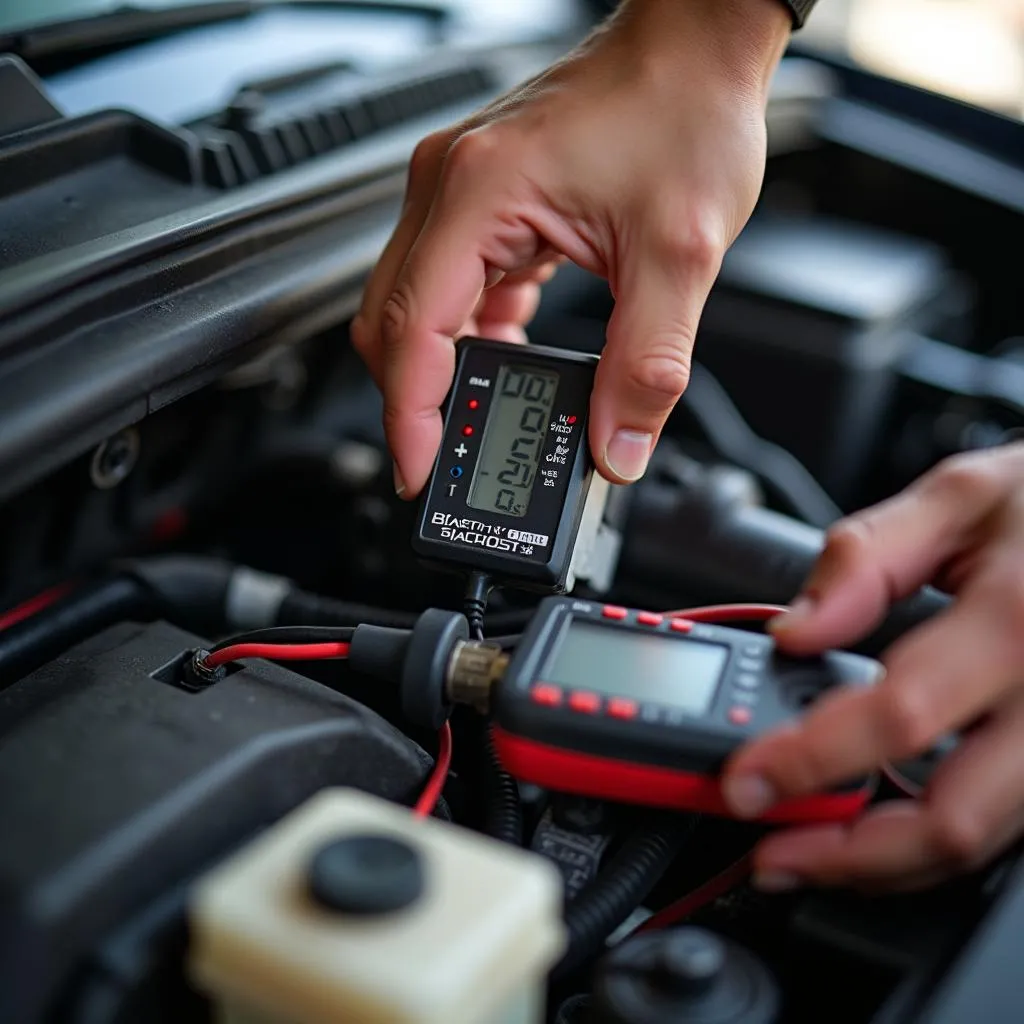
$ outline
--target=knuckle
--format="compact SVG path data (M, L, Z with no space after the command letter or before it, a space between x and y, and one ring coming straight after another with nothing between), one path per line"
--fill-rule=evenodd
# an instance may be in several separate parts
M390 295L383 308L381 316L381 333L383 345L386 354L393 355L402 345L411 318L412 300L406 288L398 287Z
M866 517L852 516L839 520L826 530L824 546L813 571L805 586L812 590L822 587L829 580L833 580L858 567L870 564L873 560L873 533L870 521Z
M867 522L856 517L847 517L831 525L826 532L824 549L830 558L843 563L862 557L870 545L870 528Z
M928 748L935 738L935 722L930 695L920 688L905 685L898 687L892 686L880 691L879 717L884 745L892 758L903 758L916 755Z
M423 175L431 174L443 162L446 151L451 144L451 134L447 132L435 132L421 139L414 149L410 160L409 173L411 179L416 179Z
M936 816L933 832L933 840L939 854L945 861L962 870L970 870L983 858L988 840L988 831L982 818L966 805L948 809Z
M721 231L717 230L707 218L695 217L690 209L679 215L671 206L659 215L654 235L654 242L658 257L670 265L685 268L691 273L695 272L711 278L717 273L725 248L725 241Z
M501 145L500 140L493 128L485 126L475 129L460 136L448 147L445 162L446 173L455 177L474 176L481 173L482 168L489 166L499 153Z
M949 457L941 462L923 478L922 485L931 496L951 506L966 505L970 507L988 504L998 499L1004 488L1000 464L990 456L984 456L973 452Z
M386 436L390 437L394 436L395 429L401 421L403 417L399 409L390 403L386 403L383 410L382 421Z
M356 352L363 356L372 348L372 342L370 326L365 316L360 313L352 322L349 333L351 343Z
M638 356L633 362L628 375L628 381L634 391L654 399L657 405L673 403L682 395L688 384L690 373L690 356L681 346L676 336L671 343L656 344L652 349Z
M716 273L722 256L723 248L717 238L711 234L702 230L693 230L675 231L664 228L658 241L659 257L667 262L707 276L712 276Z

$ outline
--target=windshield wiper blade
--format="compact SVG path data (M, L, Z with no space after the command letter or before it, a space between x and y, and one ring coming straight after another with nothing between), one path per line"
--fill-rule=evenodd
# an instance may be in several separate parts
M107 12L28 27L22 30L0 34L0 52L13 53L28 61L52 58L93 51L105 51L146 41L178 31L244 18L260 11L279 6L339 7L347 9L414 14L436 22L447 22L449 13L443 4L429 0L208 0L200 2L154 7L135 6L128 4Z

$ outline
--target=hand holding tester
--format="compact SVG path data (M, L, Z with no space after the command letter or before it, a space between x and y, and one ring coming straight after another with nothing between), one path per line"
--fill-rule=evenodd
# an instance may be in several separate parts
M441 447L426 489L412 543L413 548L424 560L445 567L486 573L496 582L547 592L571 591L584 554L592 543L608 497L608 484L595 473L587 442L588 411L598 357L565 350L468 338L458 342L455 378L449 396Z
M778 653L770 636L562 597L543 601L498 683L492 702L494 742L499 758L513 777L554 790L596 798L728 816L718 778L726 759L743 744L798 717L809 704L837 686L872 686L884 671L878 661L834 650L819 658L795 659ZM833 821L858 814L868 801L874 787L869 779L843 789L781 803L760 819L766 822Z

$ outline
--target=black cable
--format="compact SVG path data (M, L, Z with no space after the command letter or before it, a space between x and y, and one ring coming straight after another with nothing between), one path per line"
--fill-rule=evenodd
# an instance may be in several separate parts
M275 625L280 626L301 626L314 625L335 626L347 624L367 624L400 629L412 629L420 616L417 612L393 611L359 603L344 601L299 590L293 588L282 600L275 617Z
M486 800L483 831L492 838L517 846L523 846L523 816L521 800L517 783L503 768L496 752L490 730L485 723L484 730L484 747Z
M492 837L516 846L523 846L523 816L518 784L504 769L498 757L489 728L485 723L483 741L485 792L485 807L484 832ZM464 602L464 611L472 636L479 640L484 640L484 617L492 585L489 575L475 570L468 578Z
M468 578L464 602L464 612L469 624L471 634L478 640L484 640L484 618L492 585L489 576L485 573L473 571Z
M552 978L562 978L577 970L601 952L605 941L644 901L678 854L693 831L697 820L695 816L664 813L654 815L631 835L590 885L567 905L565 919L569 937L567 951L553 972Z
M355 631L355 627L325 626L288 626L284 627L272 627L250 631L232 636L221 641L209 649L211 653L230 646L245 643L291 644L332 643L341 643L350 642Z
M718 454L765 481L790 508L792 512L814 526L824 529L842 517L842 511L803 464L785 449L760 437L750 427L720 382L702 365L694 365L682 403L698 423L708 442Z
M289 592L282 601L274 623L281 626L365 624L404 629L413 629L420 613L384 609L374 606L340 600L295 589ZM492 613L488 615L487 630L496 634L521 632L535 613L533 607Z

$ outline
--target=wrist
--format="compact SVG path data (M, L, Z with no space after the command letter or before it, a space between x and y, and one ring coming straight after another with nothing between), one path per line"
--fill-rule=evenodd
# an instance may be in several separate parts
M699 60L701 67L720 75L730 88L764 102L772 76L784 52L792 30L792 14L780 0L624 0L609 29L622 39L637 63L657 73L678 68L681 60Z

